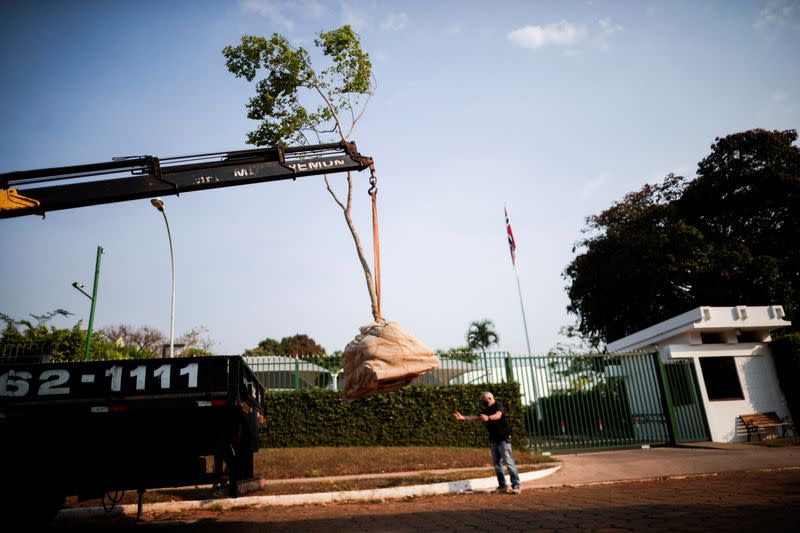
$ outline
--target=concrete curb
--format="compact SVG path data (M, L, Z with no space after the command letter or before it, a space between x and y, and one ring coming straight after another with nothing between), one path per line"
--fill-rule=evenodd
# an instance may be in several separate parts
M248 507L286 506L328 503L346 501L361 501L393 499L421 496L460 493L470 491L489 491L495 489L498 481L495 477L491 477L430 484L376 489L319 493L282 495L258 496L190 501L165 502L143 505L143 514L177 512L200 509L211 510L224 510ZM135 516L137 512L137 504L116 506L110 514L101 507L63 509L57 517L68 519L126 515ZM549 476L561 469L561 464L553 467L519 474L521 482L531 481Z

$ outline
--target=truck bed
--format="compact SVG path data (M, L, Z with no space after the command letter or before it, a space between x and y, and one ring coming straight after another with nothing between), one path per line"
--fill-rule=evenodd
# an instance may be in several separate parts
M264 421L264 388L240 357L211 357L123 360L79 363L0 364L0 468L11 481L8 490L14 492L14 480L25 490L45 490L52 494L95 497L109 491L136 490L192 484L233 482L252 477L252 455L257 449L257 430Z

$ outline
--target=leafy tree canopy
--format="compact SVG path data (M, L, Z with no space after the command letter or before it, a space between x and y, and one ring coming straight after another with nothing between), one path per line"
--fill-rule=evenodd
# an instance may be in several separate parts
M153 354L160 357L163 352L164 346L169 345L169 338L159 330L150 326L141 326L137 327L123 324L104 327L100 331L104 337L118 347L127 349L132 352L139 351L144 354ZM214 343L209 337L207 328L201 326L190 330L175 339L174 343L181 346L174 352L181 356L197 356L212 355L211 350Z
M259 121L258 129L248 134L248 143L260 146L276 146L288 143L304 144L308 142L307 134L312 133L318 139L325 132L332 132L342 139L347 139L351 131L345 130L345 123L339 115L349 113L353 126L357 120L356 115L362 113L360 97L372 95L372 65L368 54L361 49L359 38L348 24L340 28L318 34L314 42L328 62L327 67L319 71L313 68L309 52L301 47L293 47L285 37L276 33L269 38L249 35L243 35L238 46L226 46L223 50L228 71L252 83L261 72L261 77L256 83L256 93L247 104L248 118ZM317 107L309 108L304 105L304 91L315 93L322 101Z
M284 337L279 341L271 338L267 338L261 341L256 348L248 349L244 352L243 356L265 356L269 355L288 356L325 356L326 352L325 348L318 344L312 338L305 334L296 334L289 337Z
M752 130L716 139L710 155L699 163L696 179L690 181L670 173L660 185L646 185L640 190L629 194L602 213L588 217L583 239L577 242L574 251L580 252L564 271L570 303L567 310L578 317L576 330L592 345L613 341L700 305L722 306L783 304L791 321L800 304L800 249L795 245L800 239L800 150L795 145L797 131Z
M87 331L81 327L81 320L71 329L48 326L47 322L57 315L68 316L72 314L63 310L58 310L42 315L30 315L37 320L36 324L26 320L15 320L6 314L0 313L0 319L6 324L0 340L0 353L6 351L10 355L50 355L53 362L74 361L82 361L86 344ZM156 357L153 353L123 346L108 340L103 334L92 335L89 357L93 360L109 360L146 357Z
M478 354L471 350L469 346L463 346L461 347L452 347L446 350L438 349L435 354L441 359L446 359L462 361L471 363L477 361Z
M475 350L481 352L488 350L492 346L498 344L499 338L494 329L494 324L491 320L485 319L484 320L474 321L469 326L466 336L467 343L470 350Z
M46 324L56 316L72 316L70 312L60 309L40 315L30 315L36 322L25 319L17 320L6 314L0 312L0 320L6 324L0 337L0 354L6 351L10 355L51 355L54 362L69 361L82 361L86 344L87 330L81 328L83 322L79 321L71 328L59 328ZM107 360L161 357L162 347L169 340L160 331L146 326L137 328L125 325L105 327L91 337L90 360ZM206 331L203 327L193 329L176 339L176 344L183 344L184 348L179 355L184 356L211 355L210 348L214 343L205 335Z

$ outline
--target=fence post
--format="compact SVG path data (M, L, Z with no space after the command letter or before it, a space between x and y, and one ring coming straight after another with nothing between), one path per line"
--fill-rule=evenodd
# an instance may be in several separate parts
M295 360L295 390L299 390L300 389L299 370L299 360L296 355Z
M680 435L677 418L673 406L673 401L671 392L667 377L665 366L657 352L653 352L652 356L657 367L658 371L658 383L661 394L663 411L667 418L668 442L673 446L677 445L680 439Z
M514 381L513 363L510 355L505 356L506 381L506 382L510 383L510 382Z

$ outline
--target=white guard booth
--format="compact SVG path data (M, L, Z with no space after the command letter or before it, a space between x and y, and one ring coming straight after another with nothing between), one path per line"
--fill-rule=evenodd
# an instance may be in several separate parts
M732 307L699 307L608 344L608 352L657 351L665 363L691 359L696 373L712 442L738 442L747 440L747 434L738 416L759 412L775 412L782 417L790 415L785 399L780 389L769 345L773 331L792 324L784 319L784 309L778 305L751 307L741 305Z

